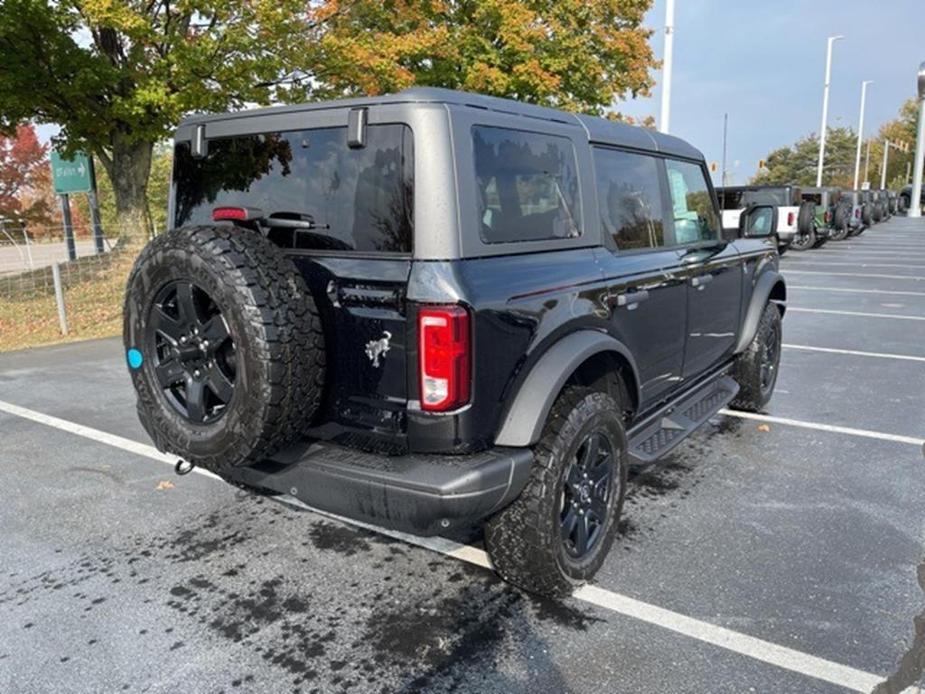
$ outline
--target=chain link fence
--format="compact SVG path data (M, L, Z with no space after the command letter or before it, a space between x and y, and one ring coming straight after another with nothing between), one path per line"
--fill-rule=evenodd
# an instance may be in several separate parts
M117 230L110 230L101 240L101 250L92 235L78 233L73 240L73 254L69 250L63 226L32 228L28 234L6 228L0 235L0 351L15 349L71 338L79 339L117 334L121 323L122 301L127 275L142 243L127 243Z

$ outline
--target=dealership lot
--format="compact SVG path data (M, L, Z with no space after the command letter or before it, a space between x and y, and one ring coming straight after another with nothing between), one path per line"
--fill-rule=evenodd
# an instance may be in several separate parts
M562 604L538 601L506 586L485 569L477 535L450 540L408 540L341 522L284 501L254 497L204 475L174 476L167 459L153 451L134 414L134 398L117 339L0 355L0 528L0 690L21 692L78 691L328 691L617 692L866 691L898 668L915 635L913 620L925 603L915 572L925 556L925 460L922 446L925 428L925 222L896 218L851 240L783 258L781 266L790 286L780 381L764 420L721 415L661 464L636 475L627 502L622 534L593 587ZM890 692L918 681L913 673Z

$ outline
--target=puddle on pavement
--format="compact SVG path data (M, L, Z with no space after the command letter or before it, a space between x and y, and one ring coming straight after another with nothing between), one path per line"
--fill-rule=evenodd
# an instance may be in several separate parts
M40 639L43 631L62 628L55 619L24 616L48 614L40 602L55 593L80 606L67 615L84 614L80 641L60 656L63 666L112 647L108 620L129 601L133 611L142 603L149 620L139 624L133 643L143 643L154 669L179 654L209 650L232 663L221 668L228 678L216 687L245 690L270 676L276 691L358 691L448 691L481 677L486 690L522 689L522 682L507 682L497 663L502 659L529 659L529 668L556 679L555 664L543 661L549 652L543 633L588 630L602 620L588 609L536 599L507 586L492 573L368 531L325 520L254 497L240 497L215 512L186 520L183 529L165 536L113 538L114 546L30 577L11 577L14 588L0 592L0 606L30 632L30 639ZM125 682L129 690L143 689L153 681L141 671L137 680Z

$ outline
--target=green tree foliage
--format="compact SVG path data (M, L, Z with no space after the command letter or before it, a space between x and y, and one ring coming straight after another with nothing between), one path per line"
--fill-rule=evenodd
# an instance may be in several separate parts
M308 28L308 4L300 0L181 0L177 2L140 0L4 0L0 5L0 129L10 131L23 121L55 122L62 126L60 141L65 151L88 150L98 159L111 182L119 221L137 233L147 220L146 194L154 144L166 137L184 113L203 110L222 111L252 102L264 103L277 96L279 77L293 68L294 45Z
M652 82L650 69L656 66L648 42L652 32L641 25L652 0L311 0L1 0L0 5L0 130L10 131L23 121L54 122L63 126L58 144L67 152L81 149L92 153L107 175L118 223L137 232L149 217L146 202L155 144L165 139L182 116L195 111L226 111L247 105L387 92L417 84L470 90L599 114L627 95L647 95Z
M877 137L872 140L871 146L870 179L873 187L879 187L882 175L883 153L884 141L888 140L894 144L905 143L908 147L908 152L902 152L895 148L891 148L888 159L887 174L887 186L897 190L908 182L906 178L907 164L913 161L916 136L916 126L918 113L916 99L910 99L901 106L897 118L887 122L879 129Z
M792 145L774 150L766 158L766 168L753 177L752 182L758 184L797 184L805 186L814 186L816 182L819 147L819 136L814 133L800 139ZM853 185L853 179L857 139L856 133L850 128L828 128L823 178L823 185L839 186L849 188Z

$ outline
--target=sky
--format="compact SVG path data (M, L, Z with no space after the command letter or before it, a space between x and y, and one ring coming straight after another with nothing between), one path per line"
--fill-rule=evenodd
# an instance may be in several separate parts
M915 95L918 65L925 60L925 0L883 0L878 3L862 0L676 0L671 131L701 149L708 161L722 161L723 113L729 117L727 164L733 183L743 183L756 173L758 161L774 149L820 130L827 35L841 34L846 37L834 45L828 125L858 127L861 80L875 80L869 87L865 119L865 136L875 134L881 124L895 117L902 102ZM651 97L618 103L617 108L623 113L641 118L659 115L661 72L655 71L656 84ZM657 58L662 58L665 0L656 0L645 22L656 31L651 40ZM46 139L58 130L53 126L42 126L39 135Z
M878 3L857 0L675 0L674 62L670 121L671 132L701 149L709 162L722 160L723 113L729 117L727 163L735 183L743 183L756 173L758 161L775 148L791 144L801 136L820 132L827 36L841 34L846 38L834 43L828 124L833 127L848 125L857 129L862 80L874 80L867 93L864 135L874 135L883 123L896 117L902 102L915 95L918 66L925 58L925 0L884 0ZM628 115L659 118L661 71L653 73L657 83L651 98L619 103L617 109ZM657 30L650 41L659 59L663 56L665 0L656 0L645 25Z

